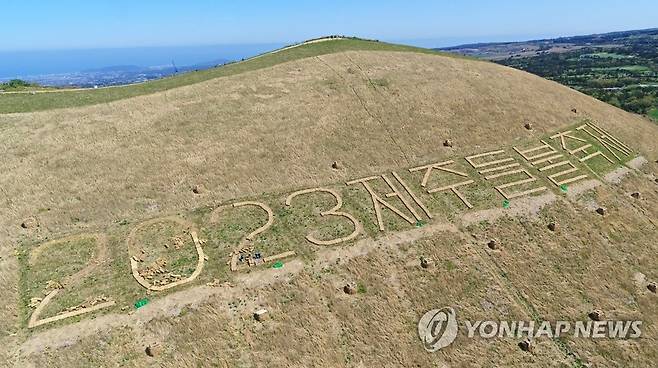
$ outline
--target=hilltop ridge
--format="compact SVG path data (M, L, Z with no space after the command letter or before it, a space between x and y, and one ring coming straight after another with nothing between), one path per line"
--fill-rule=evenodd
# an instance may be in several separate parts
M22 93L0 93L0 114L8 113L38 111L59 108L83 106L108 102L148 94L197 83L216 78L224 77L269 67L282 63L303 58L349 50L372 50L418 52L441 54L437 51L409 46L390 44L377 41L345 36L329 36L309 40L296 44L291 45L240 61L228 63L204 70L191 72L136 84L97 88L55 89ZM39 93L47 92L52 94L44 95Z

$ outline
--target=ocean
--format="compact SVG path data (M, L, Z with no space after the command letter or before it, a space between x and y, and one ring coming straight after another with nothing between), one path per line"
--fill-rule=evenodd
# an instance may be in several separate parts
M149 47L69 50L17 51L0 52L0 81L14 78L25 79L41 75L73 73L110 68L117 66L159 67L170 66L174 63L178 67L201 65L207 65L217 62L233 61L252 56L284 46L283 44L250 44L246 45L222 45L200 46L166 47Z

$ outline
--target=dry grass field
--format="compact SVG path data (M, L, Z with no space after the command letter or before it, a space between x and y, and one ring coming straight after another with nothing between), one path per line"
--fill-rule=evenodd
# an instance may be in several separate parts
M537 76L489 63L379 45L341 49L335 40L279 51L277 62L164 88L82 106L51 103L64 108L0 114L0 311L0 365L23 367L138 367L142 366L189 367L408 367L535 366L544 367L650 367L658 364L658 296L646 287L658 279L656 267L658 202L658 125ZM518 348L519 339L470 339L461 333L450 347L435 353L426 352L417 334L417 322L426 310L451 305L461 319L484 320L585 321L590 310L599 309L610 320L643 320L640 340L538 339L530 352ZM543 139L562 152L552 134L575 129L588 121L608 131L634 151L617 159L594 140L586 141L612 158L581 162L571 154L564 157L588 179L569 184L566 193L513 151L513 147L534 147ZM518 187L519 191L545 186L544 191L511 199L509 209L493 186L501 182L485 179L463 157L502 149L538 180ZM449 191L429 194L420 186L424 172L407 169L452 159L451 168L474 180L459 189L472 208ZM230 267L231 254L246 244L264 258L293 250L296 255L233 272ZM194 274L199 262L196 244L203 248L203 268L195 279L163 291L147 290L133 278L130 259L153 284L185 279ZM380 232L370 197L362 184L344 183L375 175L371 187L412 221L384 209ZM29 328L34 308L55 290L55 297L41 312L40 320L113 302L105 307ZM401 197L383 196L391 190L379 175L391 178L394 171L432 214L431 220L405 191ZM304 193L285 203L291 192L318 187L332 189L343 199L339 211L352 215L358 224L339 214L320 215L337 204L330 192ZM231 207L241 201L260 202L272 210L272 225L249 241L246 237L269 221L267 212L255 205ZM331 245L312 244L306 236L322 240L346 238L361 226L354 239ZM432 176L427 187L449 186L458 179ZM270 319L254 321L254 310L267 308ZM435 267L421 268L420 257L434 259ZM342 292L346 283L356 283L356 294ZM406 210L400 198L412 204L416 214ZM137 309L133 303L146 298L150 303ZM145 353L146 346L157 346L152 357ZM559 224L555 232L546 228L551 221ZM509 180L524 180L522 172ZM494 238L496 250L486 246ZM594 210L606 208L604 217Z

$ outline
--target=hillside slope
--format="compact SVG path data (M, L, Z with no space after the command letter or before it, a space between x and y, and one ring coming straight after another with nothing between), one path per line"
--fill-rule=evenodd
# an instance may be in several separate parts
M1 356L17 366L173 366L450 366L622 366L649 366L657 360L655 348L658 297L645 286L658 278L655 266L658 187L655 182L658 127L646 120L539 77L490 63L415 52L341 50L330 53L306 54L272 66L130 98L89 106L0 115L0 201L0 301L5 319L0 322ZM437 353L426 353L416 333L418 320L428 309L450 306L467 319L583 320L592 309L602 309L607 319L643 319L643 337L637 340L538 339L529 353L517 348L518 338L469 339L461 332L453 345ZM512 198L502 209L503 194L463 158L502 149L546 187L544 191ZM562 150L552 135L579 127L588 122L609 132L633 150L625 155L604 151L610 162L598 157L584 162ZM539 145L543 138L588 178L560 188L514 151ZM427 207L427 213L404 194L416 213L408 211L380 178L371 187L412 220L412 224L384 208L382 232L365 187L346 181L396 172ZM407 169L450 160L474 182L460 189L470 206L449 192L427 193L421 185L422 172ZM168 259L167 268L188 277L202 264L203 269L194 281L163 291L146 291L131 273L131 261L143 272L150 261L163 266L159 259ZM28 329L34 308L56 289L59 294L43 312L43 319L85 303L116 302L102 309ZM251 247L267 256L292 250L297 256L283 258L283 268L270 268L271 264L230 271L231 251ZM330 193L300 194L285 204L291 192L316 187L329 188L343 197L343 208L359 225L340 215L317 216L336 204ZM257 201L273 209L273 225L250 241L244 238L268 220L261 208L226 206L240 201ZM345 239L355 230L357 236L333 245L314 244L306 239ZM272 319L255 322L251 313L264 306ZM418 266L420 256L433 259L436 266L426 269ZM159 345L155 358L143 353L146 345ZM356 295L343 293L344 284L356 282ZM604 152L603 145L580 134L579 138ZM150 303L136 310L132 304L145 297ZM432 176L429 186L451 185ZM553 220L560 224L557 232L545 228ZM485 245L493 238L499 246L493 250ZM605 206L605 217L594 212Z

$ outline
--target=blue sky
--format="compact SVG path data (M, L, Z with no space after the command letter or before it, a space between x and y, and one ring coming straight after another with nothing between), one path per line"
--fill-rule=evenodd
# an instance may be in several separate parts
M288 43L328 34L345 34L396 42L404 42L424 46L445 46L468 42L514 40L658 27L658 0L616 1L612 0L492 1L477 0L447 1L353 1L287 1L133 0L59 0L55 1L1 0L2 18L0 22L0 51L165 46L178 46L257 43Z

